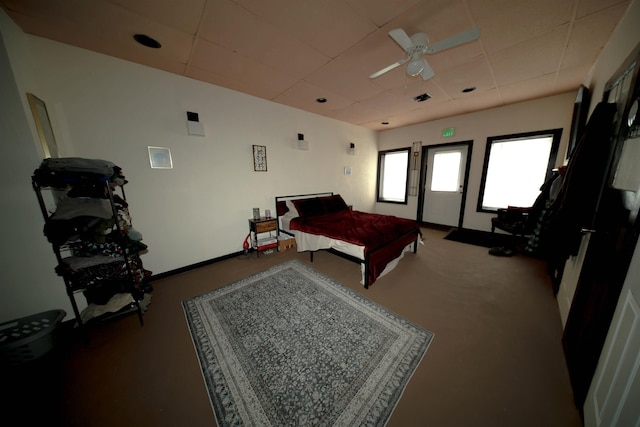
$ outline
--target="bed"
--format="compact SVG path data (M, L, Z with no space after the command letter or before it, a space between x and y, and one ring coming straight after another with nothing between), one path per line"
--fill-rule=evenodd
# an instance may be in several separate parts
M329 192L275 197L278 231L278 235L287 234L295 237L298 252L309 252L312 263L314 251L327 250L360 264L361 268L361 282L366 289L377 280L395 268L406 252L417 253L417 246L421 241L421 233L418 222L389 215L374 214L357 211L348 206L340 195Z

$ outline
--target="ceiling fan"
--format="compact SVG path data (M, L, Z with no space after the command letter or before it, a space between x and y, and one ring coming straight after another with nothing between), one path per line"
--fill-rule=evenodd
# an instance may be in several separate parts
M405 52L406 57L370 75L371 79L376 78L408 62L406 70L407 74L411 76L421 75L423 80L427 80L436 75L426 60L422 56L426 54L433 54L478 39L480 34L479 28L475 28L458 34L430 45L427 34L421 33L417 33L410 37L406 33L402 28L390 30L389 36L395 40Z

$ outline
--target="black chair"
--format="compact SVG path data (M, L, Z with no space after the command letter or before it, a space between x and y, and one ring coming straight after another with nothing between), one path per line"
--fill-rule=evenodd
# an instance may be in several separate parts
M534 211L534 207L511 207L498 209L497 216L491 219L491 228L492 234L497 229L499 229L519 237L524 237L533 233L535 223L535 219L532 213Z
M491 229L492 233L499 229L511 234L517 238L515 243L507 248L503 247L491 248L490 253L494 255L508 256L512 255L518 243L522 243L541 230L535 230L541 220L543 212L548 211L548 206L555 196L557 187L553 184L562 185L562 179L558 180L563 174L564 166L554 171L553 175L544 183L540 189L541 191L531 207L520 207L510 206L506 208L498 209L497 216L491 219Z

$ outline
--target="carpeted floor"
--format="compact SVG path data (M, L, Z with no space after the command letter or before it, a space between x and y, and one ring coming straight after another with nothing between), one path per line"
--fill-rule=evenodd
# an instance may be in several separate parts
M514 236L500 233L494 233L482 231L466 229L453 229L445 237L445 239L473 245L480 246L487 248L500 247L506 247L513 248L518 244L523 242L523 240Z
M255 253L230 259L153 282L153 301L145 315L145 325L141 327L135 314L91 329L86 344L76 334L61 342L52 358L39 366L28 366L2 376L5 397L1 402L4 420L19 419L22 425L59 425L71 427L215 426L215 419L180 302L294 259L310 266L376 303L417 325L434 333L436 337L408 384L386 426L491 427L581 427L580 415L575 407L561 343L562 329L557 303L543 262L530 257L495 257L488 254L486 248L443 239L446 232L423 228L424 245L420 245L417 254L407 254L394 271L378 280L367 291L359 284L360 272L357 265L330 253L318 252L310 264L308 254L292 251L278 252L256 258Z

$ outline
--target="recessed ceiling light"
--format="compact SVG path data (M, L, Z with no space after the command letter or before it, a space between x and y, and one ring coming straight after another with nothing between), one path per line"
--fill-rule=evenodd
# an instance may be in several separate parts
M152 48L156 49L161 47L161 44L156 40L144 34L135 34L133 37L138 43L146 47Z
M380 123L383 125L389 125L389 122L388 121L384 121Z
M327 101L327 99L322 97L318 98L316 100L317 103L326 103Z
M468 93L476 90L476 87L469 87L462 89L461 93Z

